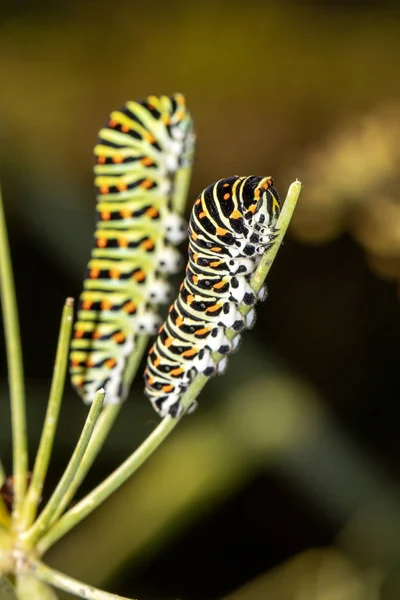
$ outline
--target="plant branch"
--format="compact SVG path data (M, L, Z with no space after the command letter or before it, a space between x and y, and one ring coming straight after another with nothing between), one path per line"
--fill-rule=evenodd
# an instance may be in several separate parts
M73 480L89 443L103 404L105 393L104 388L97 391L78 442L64 473L61 479L47 504L30 530L21 536L25 544L32 545L48 527L54 513Z
M76 580L64 574L49 567L40 561L34 560L30 560L24 568L24 572L32 574L40 580L60 589L85 599L88 600L130 600L129 598L106 592Z
M103 502L131 476L155 450L176 426L182 417L174 418L167 415L136 451L105 480L63 516L58 522L41 540L38 545L38 551L42 554ZM283 239L298 199L301 188L301 183L296 181L290 187L277 224L277 234L274 245L266 254L271 252L274 247L274 252L267 258L263 257L251 281L253 288L257 291L261 288ZM182 416L195 400L207 382L209 378L199 373L183 396L181 402L183 410Z
M48 405L40 442L36 458L31 482L24 502L22 514L22 523L24 529L29 528L35 518L49 463L54 441L62 399L68 360L69 345L73 320L73 298L67 298L63 310L55 363Z
M0 281L3 321L5 335L10 392L13 450L14 501L13 508L13 519L16 527L19 528L20 513L26 489L26 480L28 461L25 396L22 354L18 315L14 282L2 196L0 191Z

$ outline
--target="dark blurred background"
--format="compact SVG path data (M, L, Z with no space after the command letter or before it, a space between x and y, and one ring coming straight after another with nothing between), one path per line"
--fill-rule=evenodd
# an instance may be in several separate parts
M258 318L223 377L213 379L203 392L198 412L184 420L166 443L124 487L50 552L47 561L68 574L113 591L141 599L228 600L391 600L400 598L400 472L399 468L400 214L400 5L378 1L238 2L93 2L78 0L55 4L44 1L0 3L0 172L14 264L26 370L31 454L37 447L52 370L63 298L78 297L92 241L95 199L92 170L92 147L108 113L130 99L182 91L194 118L199 141L187 213L196 195L214 180L236 174L272 175L282 198L296 176L304 183L293 223L269 277L269 299L258 307ZM79 495L88 491L119 464L150 432L158 420L142 393L141 369L122 413ZM87 411L68 384L45 499L58 479L75 444ZM0 345L0 443L5 465L10 469L10 430L4 341Z

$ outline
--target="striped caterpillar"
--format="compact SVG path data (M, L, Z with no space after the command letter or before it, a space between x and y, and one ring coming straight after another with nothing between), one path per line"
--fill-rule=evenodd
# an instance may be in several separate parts
M202 373L208 376L224 370L227 360L225 356L237 348L240 338L240 334L230 340L225 333L229 327L238 332L252 326L255 317L254 308L250 310L245 318L240 314L239 305L243 304L253 307L256 301L265 297L265 289L256 297L248 282L259 262L261 256L272 244L276 233L275 226L280 210L280 201L271 177L234 177L221 180L205 189L195 201L189 225L189 260L177 300L171 305L167 319L160 329L158 337L149 352L145 374L145 392L160 415L178 416L182 410L180 403L183 394L197 373ZM218 352L225 357L215 365L212 352Z
M155 311L155 305L169 300L170 290L164 276L177 271L181 263L180 255L174 247L186 237L186 227L181 217L173 212L173 206L186 193L193 159L195 138L191 120L182 95L178 94L171 97L150 97L140 102L127 102L122 109L112 112L106 126L100 130L98 142L95 148L95 185L98 191L96 212L97 216L95 239L79 304L70 355L70 370L72 383L85 402L92 402L96 391L103 386L106 390L106 402L117 403L125 399L130 384L125 377L138 334L155 334L161 322Z

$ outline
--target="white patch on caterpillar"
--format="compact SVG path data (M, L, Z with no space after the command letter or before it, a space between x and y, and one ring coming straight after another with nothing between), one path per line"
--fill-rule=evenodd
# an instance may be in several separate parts
M181 255L178 250L171 246L167 245L161 249L158 262L158 266L161 273L170 274L177 273L181 269L183 261Z
M172 288L167 282L160 278L156 278L147 286L146 290L148 298L151 303L158 304L165 303L169 301L172 293Z
M175 213L171 213L166 216L165 221L165 234L168 241L175 245L179 244L186 239L187 235L187 225L184 219Z
M161 324L161 319L154 313L150 311L145 311L137 317L136 322L136 328L138 333L142 334L155 335L157 332Z
M247 314L245 318L245 325L247 329L248 329L252 328L255 322L256 314L254 309L251 309Z

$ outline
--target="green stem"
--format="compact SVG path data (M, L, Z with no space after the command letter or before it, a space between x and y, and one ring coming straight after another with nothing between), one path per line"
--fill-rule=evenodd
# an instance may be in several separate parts
M19 528L20 513L26 489L28 460L25 399L22 352L13 274L1 190L0 191L0 281L3 321L5 336L9 379L11 408L13 453L14 498L13 511L13 519L16 527Z
M0 600L18 600L16 593L11 583L8 579L8 578L4 576L0 576Z
M49 526L52 526L56 522L72 500L82 482L86 476L103 445L121 409L122 404L113 404L111 405L106 405L101 413L86 451L75 475L74 479L63 497L50 521ZM147 345L148 341L148 336L140 336L137 341L135 350L128 363L125 375L125 386L129 389L137 370Z
M47 528L58 506L73 480L89 443L103 404L105 393L104 389L97 391L78 442L64 473L61 479L47 504L30 530L21 536L21 539L29 546L33 545L36 541Z
M175 175L174 182L174 189L172 199L172 206L174 211L181 215L184 213L186 203L190 184L192 168L190 167L186 167L178 170Z
M135 452L117 469L105 480L63 516L55 525L40 541L37 547L40 554L46 552L56 541L62 537L103 502L133 474L156 449L177 425L181 417L173 418L167 415ZM267 251L268 257L264 256L251 280L251 285L255 291L259 291L262 286L284 237L299 196L301 188L301 183L297 181L290 186L284 205L277 223L278 232L274 246ZM182 416L195 400L207 382L209 378L199 373L183 396L181 402L183 410Z
M24 529L30 527L34 520L41 495L49 463L54 441L62 399L63 392L68 361L69 343L71 334L73 319L73 298L67 298L63 311L52 382L47 410L38 451L36 458L31 482L24 502L21 521Z
M1 488L3 484L6 479L6 475L4 467L0 459L0 488Z
M63 536L102 503L130 477L147 459L153 453L179 422L181 417L175 418L167 415L159 424L134 453L127 459L107 478L72 508L57 522L53 528L48 531L38 544L37 548L39 553L42 554L50 548L59 538ZM185 410L193 402L192 395L196 394L196 389L191 386L190 390L190 394L186 393L182 400L182 405Z
M62 573L51 568L39 561L31 560L24 568L25 571L33 575L42 581L67 592L88 600L130 600L129 598L106 592L76 580Z

